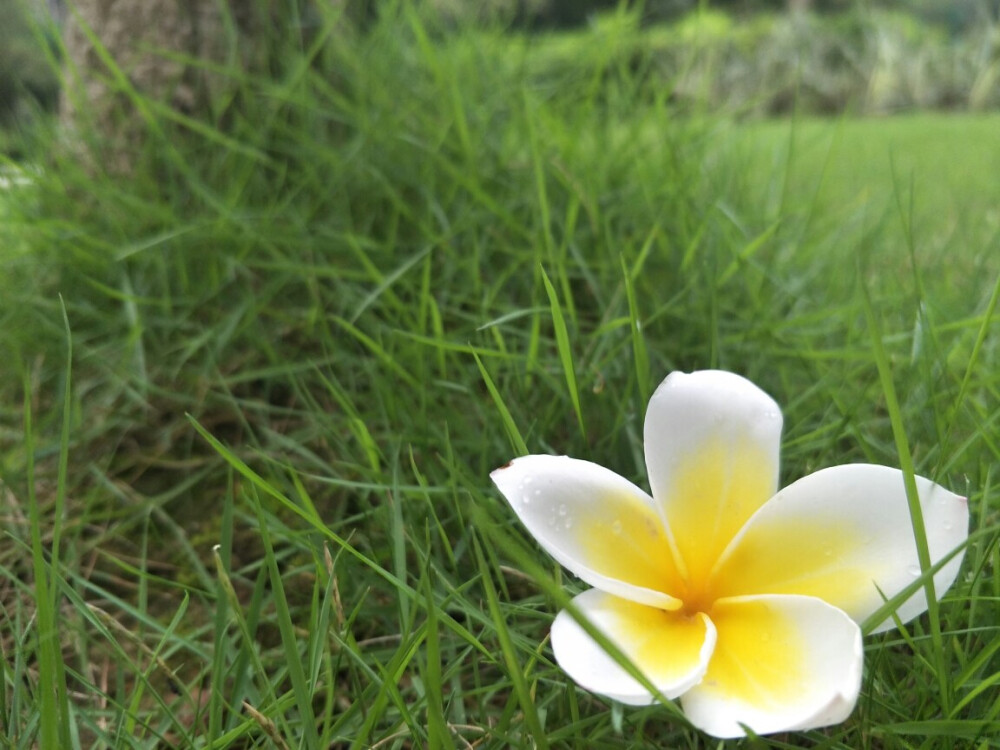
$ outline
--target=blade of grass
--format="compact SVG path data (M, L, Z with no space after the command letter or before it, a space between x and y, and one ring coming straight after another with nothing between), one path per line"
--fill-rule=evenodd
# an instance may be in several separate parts
M312 694L307 681L290 610L284 588L284 580L278 568L268 528L268 520L252 487L248 494L250 502L258 520L258 527L265 554L265 561L270 577L271 587L281 640L287 662L287 668L300 718L306 747L319 747L319 736L313 711Z
M503 614L500 609L499 602L489 569L478 537L473 534L473 545L489 610L496 632L505 664L534 744L539 750L547 750L548 744L534 701L529 690Z
M159 668L165 670L172 686L180 693L182 684L161 656L161 652L187 611L190 599L185 593L177 610L162 635L155 649L151 649L137 636L130 634L126 637L133 641L148 658L148 663L132 695L126 718L124 732L125 736L134 736L138 724L144 691L148 688L153 672ZM174 723L187 744L190 744L190 734L176 719ZM113 623L107 622L109 628Z
M343 318L335 317L334 320L344 331L348 333L373 354L384 365L391 370L404 382L415 390L420 390L421 386L410 372L402 368L393 356L377 341Z
M738 271L746 264L749 260L775 233L780 225L780 222L775 222L754 238L743 248L736 253L735 256L720 276L717 282L720 286L724 284Z
M951 411L946 436L950 436L955 426L959 412L968 391L970 381L980 357L981 351L989 333L990 326L1000 300L1000 274L996 280L980 326L962 378L958 393L955 398Z
M570 397L576 414L581 434L586 440L586 434L577 383L568 331L556 291L543 268L540 268L541 277L550 303L550 308L556 339L558 352Z
M398 686L407 669L415 660L426 635L426 626L422 625L416 629L412 628L413 623L407 623L406 632L412 634L403 640L387 666L379 669L379 675L372 674L372 687L360 698L368 708L365 721L361 728L352 739L351 747L360 750L372 747L370 738L378 722L383 719L386 708L390 701L394 704L403 722L410 726L410 732L419 740L419 733L414 729L417 725Z
M213 550L213 560L216 572L216 586L212 659L209 689L210 693L208 711L208 740L210 744L222 735L223 728L223 718L226 701L224 696L225 684L225 668L227 647L225 643L228 626L230 601L237 598L227 571L231 565L233 536L233 472L229 470L223 504L219 544Z
M942 557L924 573L916 578L894 596L886 599L880 607L866 618L862 624L862 632L868 634L875 628L895 613L899 606L909 599L920 589L926 587L926 581L935 575L956 556L962 553L967 545L982 538L988 538L989 529L985 529L980 532L975 532L968 537L966 545L961 546L951 551Z
M55 501L52 525L52 537L50 554L52 599L51 604L53 614L59 610L58 592L58 571L63 521L66 516L66 507L68 488L69 447L72 421L73 391L73 338L69 319L64 301L60 295L60 301L65 339L65 370L63 380L62 420L61 425ZM62 720L59 727L61 743L65 746L69 741L71 725L69 700L64 665L60 654L56 662L55 689L59 713Z
M421 590L427 615L425 649L426 665L423 672L429 747L434 750L452 747L443 706L444 687L442 677L441 646L438 628L437 605L432 594L430 560L427 560L421 579ZM429 549L429 529L426 534Z
M651 391L650 378L650 367L648 353L641 328L641 323L631 274L623 257L621 258L624 282L629 309L629 319L632 342L633 358L637 385L642 404L648 403Z
M872 348L887 409L902 473L915 543L926 595L937 683L940 697L945 713L949 712L952 701L941 627L939 605L931 572L932 566L924 520L915 478L915 470L888 358L883 343L883 333L866 284L862 278L860 284Z
M42 521L33 479L35 443L33 430L31 388L26 372L24 378L24 442L26 454L26 470L28 478L28 499L33 573L37 592L36 625L36 647L38 651L38 675L42 685L57 685L57 653L58 633L48 589L48 574L42 542ZM61 724L56 701L56 692L50 689L41 689L39 697L39 709L41 720L39 742L42 750L59 750L59 728Z
M31 384L26 370L23 381L23 423L31 547L32 570L36 595L35 625L39 688L39 741L41 750L57 750L68 745L69 735L65 680L60 650L60 632L55 589L57 558L47 560L43 539L43 519L36 488L34 459L36 448L33 422ZM64 444L60 450L61 477L65 488L65 465L67 450ZM70 382L65 382L64 408L68 407Z
M252 663L253 669L262 688L263 693L272 703L277 701L273 686L269 678L269 674L262 661L258 650L255 646L256 640L251 626L244 614L237 594L231 580L219 546L212 550L215 564L220 591L217 595L217 601L224 601L228 603L228 609L235 620L243 641L243 652ZM213 686L213 690L221 690L226 681L222 680L218 687ZM220 606L219 619L225 616L225 608Z
M516 456L528 455L529 451L503 399L478 354L474 350L472 353L487 388L499 413L504 427Z

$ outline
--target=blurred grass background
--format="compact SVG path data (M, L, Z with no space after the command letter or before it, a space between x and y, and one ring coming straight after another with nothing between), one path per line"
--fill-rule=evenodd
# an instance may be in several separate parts
M353 27L327 4L289 4L302 23L273 25L249 70L237 64L216 71L223 93L200 119L179 119L135 91L124 92L153 122L128 174L84 160L48 115L59 55L51 32L29 22L0 56L29 55L37 68L6 62L19 97L3 131L8 170L28 168L32 184L0 192L0 468L6 548L0 553L3 683L0 717L5 746L18 747L701 747L706 741L661 708L624 711L574 688L554 665L546 640L558 582L578 590L523 534L487 479L520 448L589 458L644 484L640 425L648 394L671 369L727 368L751 377L785 407L784 481L848 460L899 465L873 342L885 345L918 472L970 497L976 528L962 579L941 603L945 652L935 651L926 620L869 641L863 700L841 727L743 742L744 747L995 747L1000 725L996 465L998 454L998 164L994 26L966 22L964 33L906 14L856 8L846 15L730 15L704 9L668 24L647 22L623 6L578 28L524 30L399 2ZM524 572L526 559L549 571L543 584ZM556 318L566 321L569 348L557 344Z

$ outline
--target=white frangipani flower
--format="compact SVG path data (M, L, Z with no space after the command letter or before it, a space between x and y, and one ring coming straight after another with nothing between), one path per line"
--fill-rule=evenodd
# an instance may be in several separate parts
M773 400L748 380L728 372L671 373L652 396L645 419L644 441L651 496L615 473L587 461L544 455L525 456L492 473L492 479L533 536L558 562L594 588L575 597L574 604L585 618L615 644L665 697L677 698L693 725L716 737L744 736L744 725L759 734L819 727L843 721L852 711L860 689L863 655L859 624L915 580L921 573L901 471L878 465L852 464L823 469L777 491L782 414ZM644 705L656 700L564 611L555 618L550 635L557 663L583 688L627 704ZM916 479L932 564L942 559L967 539L968 511L966 500L921 477ZM934 575L934 586L939 596L955 581L963 555L956 554ZM898 608L895 616L904 622L922 613L927 605L922 587ZM875 632L894 627L889 618Z

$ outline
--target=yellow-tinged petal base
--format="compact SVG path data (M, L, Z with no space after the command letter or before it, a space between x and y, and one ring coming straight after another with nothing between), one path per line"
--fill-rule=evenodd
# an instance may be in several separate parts
M679 612L670 612L616 598L610 608L615 614L615 629L623 644L628 644L624 650L640 668L663 681L674 681L696 669L699 663L701 651L706 639L707 619L704 614L687 615Z
M787 521L776 519L750 527L725 557L713 575L711 589L716 598L760 594L798 594L817 597L849 611L856 600L860 601L870 596L872 572L858 564L857 551L865 544L868 533L850 524L827 518L812 524L798 518Z
M704 678L681 698L684 711L695 726L716 737L736 737L745 734L744 725L759 734L818 727L841 721L851 712L860 688L863 654L860 629L844 612L814 597L775 595L719 600L709 614L717 631L716 648Z
M780 491L753 516L723 554L711 579L710 590L715 597L774 593L819 597L861 623L920 575L919 556L914 542L904 478L899 470L876 465L850 464L824 469L804 477ZM968 507L964 499L922 477L915 477L931 561L935 563L966 540L968 532ZM926 610L926 599L921 589L898 607L895 614L904 622ZM941 568L933 579L939 596L956 578L961 562L960 554ZM876 626L876 632L892 627L892 618Z
M710 616L718 634L717 645L701 687L706 691L721 690L730 699L772 705L792 703L796 695L801 693L806 675L802 673L804 643L794 621L765 601L720 602L715 603Z
M743 525L774 494L776 469L773 456L763 447L751 441L733 440L721 435L703 444L680 464L670 484L666 510L673 539L681 556L695 594L704 587L704 583L720 555Z
M669 547L662 520L655 511L635 498L622 496L611 502L591 507L587 516L580 519L575 528L580 548L585 551L584 559L589 566L609 577L677 597L684 591L683 583Z
M690 616L677 611L668 611L623 599L593 588L575 597L573 603L580 615L621 651L666 698L673 698L683 694L702 679L715 646L715 627L705 614ZM610 655L566 610L556 617L551 633L553 650L560 666L581 686L591 691L631 705L649 705L656 697Z
M681 603L674 593L679 580L665 527L653 498L623 477L594 463L562 456L531 455L518 458L490 476L531 534L562 565L592 586L617 596L664 609L680 609Z

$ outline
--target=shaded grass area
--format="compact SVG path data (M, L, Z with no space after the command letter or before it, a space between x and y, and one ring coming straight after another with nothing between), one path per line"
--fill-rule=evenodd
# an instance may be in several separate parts
M501 33L469 32L441 38L405 9L360 37L339 35L337 46L283 38L271 79L229 71L234 103L196 132L160 117L132 176L96 174L58 153L34 188L8 192L2 230L0 466L8 543L0 557L5 688L0 713L10 747L30 747L44 730L64 747L702 747L706 741L664 707L622 710L574 688L554 665L546 631L565 594L579 591L525 535L487 481L488 472L521 451L563 453L596 461L644 484L640 424L649 392L669 370L723 367L752 377L785 407L784 481L844 461L900 464L868 318L877 320L916 470L971 498L975 527L964 575L940 605L940 642L926 619L869 642L863 697L853 717L839 728L744 742L743 746L848 748L993 746L998 720L996 495L998 239L987 206L999 204L991 154L974 149L995 118L776 123L748 128L674 117L666 101L637 96L629 70L613 64L579 86L539 84L522 54L506 55ZM338 29L331 15L317 39Z

